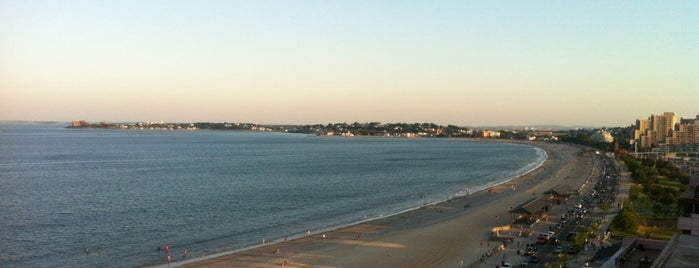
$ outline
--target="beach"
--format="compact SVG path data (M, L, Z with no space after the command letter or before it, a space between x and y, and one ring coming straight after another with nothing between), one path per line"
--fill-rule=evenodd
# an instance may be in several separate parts
M561 184L577 188L591 176L595 162L581 147L558 143L533 142L528 144L544 149L548 156L547 160L536 170L493 188L393 216L361 223L349 227L318 234L310 230L311 236L287 241L272 241L266 245L244 251L220 256L212 256L173 263L169 266L188 267L391 267L477 267L479 257L502 242L488 240L492 227L508 225L514 215L508 211Z

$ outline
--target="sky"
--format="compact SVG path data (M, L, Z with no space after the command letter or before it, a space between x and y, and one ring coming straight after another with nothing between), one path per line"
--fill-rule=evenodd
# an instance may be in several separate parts
M669 111L688 119L699 113L699 2L693 1L324 1L289 0L281 1L62 1L0 0L0 120L57 121L79 120L121 122L153 121L180 122L248 122L264 124L323 124L341 122L429 122L462 126L535 125L591 126L629 126L637 119Z

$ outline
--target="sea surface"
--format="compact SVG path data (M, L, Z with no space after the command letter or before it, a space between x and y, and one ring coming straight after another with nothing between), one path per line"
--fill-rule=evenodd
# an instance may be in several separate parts
M306 229L316 233L398 213L500 184L539 166L547 157L541 149L525 145L445 139L417 138L413 139L320 137L283 133L227 131L188 131L67 129L65 124L30 124L0 123L0 267L132 267L167 263L163 247L168 244L173 261L183 261L183 248L189 248L188 259L260 246L264 238L269 244L305 236Z

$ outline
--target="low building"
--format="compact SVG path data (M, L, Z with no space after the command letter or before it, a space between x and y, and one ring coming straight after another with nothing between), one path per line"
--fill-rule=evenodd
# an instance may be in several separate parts
M596 132L590 137L590 140L601 143L610 143L614 141L614 138L610 132L605 130L600 130Z
M699 236L699 187L694 186L683 193L679 200L681 212L678 218L678 228L682 234Z
M672 267L696 267L699 263L699 236L693 235L688 235L676 234L668 243L667 245L652 263L651 268Z
M88 127L92 124L86 121L72 121L72 127L77 128L84 127Z

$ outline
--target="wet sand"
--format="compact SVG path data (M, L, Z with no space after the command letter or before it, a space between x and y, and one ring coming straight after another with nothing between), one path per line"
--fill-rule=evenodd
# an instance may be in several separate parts
M289 267L461 267L461 262L466 267L476 265L479 257L490 248L496 246L498 242L488 240L490 230L496 226L508 225L512 215L508 211L560 184L567 184L577 188L589 177L593 168L593 158L583 155L581 147L556 143L538 143L529 143L547 151L548 158L540 168L526 175L492 188L491 192L483 191L431 206L381 219L359 224L330 232L314 234L310 236L227 255L186 263L174 263L170 266L195 267L279 267L284 264Z

